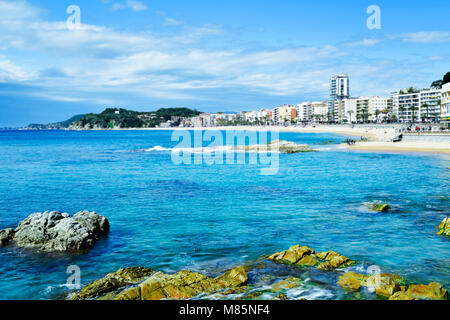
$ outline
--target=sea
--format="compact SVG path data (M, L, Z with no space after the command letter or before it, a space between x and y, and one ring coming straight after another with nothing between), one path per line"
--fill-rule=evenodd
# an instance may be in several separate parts
M263 154L244 154L244 162L232 148L226 132L216 132L214 140L207 132L191 131L184 132L184 145L180 148L180 132L167 130L131 131L0 131L0 229L17 226L19 222L34 212L57 211L73 214L83 210L94 211L108 218L111 226L110 233L98 241L91 251L79 253L44 253L12 246L0 248L0 300L33 300L64 299L77 288L69 280L71 266L79 267L82 286L124 267L142 266L169 273L185 270L192 270L214 277L233 267L245 264L264 263L263 267L253 269L249 274L249 289L263 298L274 298L270 285L289 276L302 279L302 284L285 292L287 298L324 300L345 299L380 299L369 292L348 293L337 285L338 276L345 271L325 272L312 268L297 268L268 264L262 257L298 244L308 246L318 251L334 250L356 261L357 265L347 269L363 273L378 269L382 272L402 275L412 283L439 282L450 290L450 239L436 235L440 222L450 214L450 162L448 158L432 154L402 154L378 152L350 151L341 145L350 137L329 133L322 134L285 132L277 134L277 139L308 145L319 152L288 154L273 154L269 162L262 162ZM374 202L388 203L393 209L385 214L372 212L367 208ZM245 132L235 132L235 136L244 135L233 142L251 143ZM210 146L220 136L224 137L226 147ZM256 141L265 141L266 132L258 132ZM211 161L211 154L217 155L216 161ZM268 135L269 142L275 135Z

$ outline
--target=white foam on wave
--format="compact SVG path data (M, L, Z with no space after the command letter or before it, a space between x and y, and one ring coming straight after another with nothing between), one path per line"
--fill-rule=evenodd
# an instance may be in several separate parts
M268 150L236 150L235 147L226 145L224 146L207 147L187 148L168 148L160 146L156 146L151 148L137 150L134 152L177 152L190 153L194 154L195 153L210 153L219 152L228 153L232 152L237 153L274 153L279 152L274 150L266 151Z

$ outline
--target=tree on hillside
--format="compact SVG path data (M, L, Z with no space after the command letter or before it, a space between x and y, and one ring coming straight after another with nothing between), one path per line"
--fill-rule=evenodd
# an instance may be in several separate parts
M443 84L443 80L437 80L433 82L430 87L433 88L437 89L441 89Z
M443 79L443 81L442 85L445 85L446 83L450 83L450 72L447 72Z

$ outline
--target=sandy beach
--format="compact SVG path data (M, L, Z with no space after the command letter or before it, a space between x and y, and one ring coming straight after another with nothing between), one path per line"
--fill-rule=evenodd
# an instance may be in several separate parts
M403 153L426 153L443 154L450 155L450 144L447 142L433 142L425 141L421 142L417 141L405 141L397 143L373 141L367 142L359 142L355 144L357 145L347 147L351 150L378 151L400 152Z

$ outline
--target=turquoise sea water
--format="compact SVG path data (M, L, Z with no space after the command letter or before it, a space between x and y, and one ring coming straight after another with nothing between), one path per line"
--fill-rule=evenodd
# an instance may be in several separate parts
M321 152L281 155L279 174L272 176L262 176L258 165L174 165L169 151L159 151L176 146L169 131L34 132L0 131L0 229L14 227L31 213L55 210L72 214L82 210L92 210L109 218L111 225L111 234L98 242L93 250L83 255L44 255L16 248L0 248L0 299L60 299L68 290L64 285L67 279L66 269L70 265L80 265L83 285L121 267L142 265L166 272L190 269L214 276L226 269L297 244L307 245L317 250L335 250L359 262L359 269L375 264L381 267L382 271L400 274L415 282L426 283L437 281L450 289L450 240L436 235L438 225L450 212L450 162L436 156L350 152L336 147L347 138L332 134L280 133L280 139L309 144L321 148ZM337 274L327 274L314 270L293 270L280 267L272 271L281 277L296 275L305 280L305 285L292 292L292 296L321 299L354 298L335 285ZM384 214L369 213L363 203L376 200L386 201L394 207L393 212ZM249 281L256 286L262 283L258 274L252 273ZM332 139L333 145L323 144ZM164 147L147 151L157 146Z

